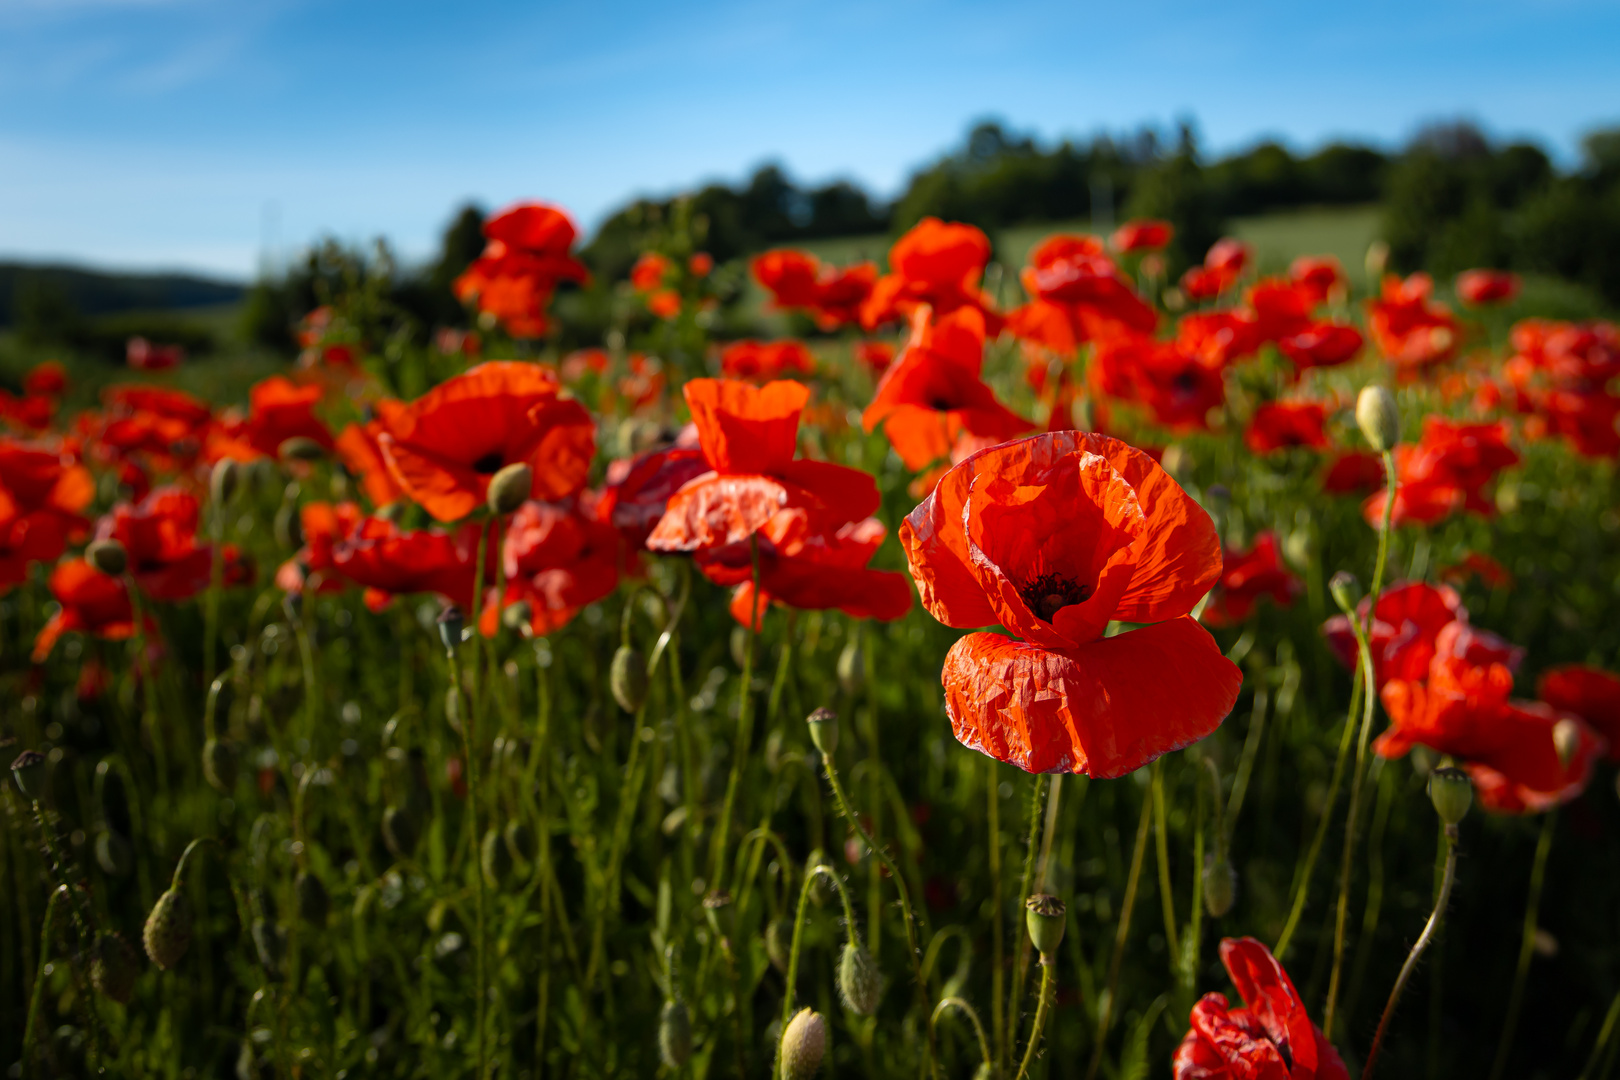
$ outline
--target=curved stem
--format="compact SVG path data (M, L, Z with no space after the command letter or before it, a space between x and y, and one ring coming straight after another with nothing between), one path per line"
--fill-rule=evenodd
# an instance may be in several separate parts
M954 1008L964 1013L968 1018L974 1030L981 1054L981 1070L991 1064L991 1053L982 1022L971 1004L961 998L952 996L941 999L930 1014L928 1031L934 1058L937 1063L936 1023L948 1008Z
M1533 955L1535 936L1538 924L1540 898L1545 877L1545 870L1554 830L1555 813L1549 812L1543 815L1543 823L1534 858L1522 936L1513 985L1497 1051L1490 1075L1490 1080L1498 1080L1503 1075L1516 1030L1530 964Z
M783 1031L791 1019L805 916L812 887L817 875L824 876L831 880L841 899L849 932L853 937L858 934L853 908L843 883L831 867L825 864L818 864L807 871L796 910L781 1020Z
M1003 892L999 813L999 787L996 777L996 760L986 756L987 811L989 840L988 849L992 911L992 1023L996 1052L997 1075L1004 1074L1009 1052L1006 1036L1003 995L1006 965L1004 935Z
M750 534L749 542L752 565L753 594L742 675L739 690L738 722L736 741L732 749L732 762L723 799L721 813L712 842L711 853L711 880L713 889L720 890L724 885L725 856L733 810L751 736L751 720L753 660L760 616L760 570L757 534Z
M1144 799L1119 923L1117 928L1113 955L1111 959L1106 994L1096 1030L1092 1056L1086 1072L1086 1080L1094 1080L1100 1067L1105 1047L1105 1041L1111 1021L1122 963L1147 843L1152 807L1151 800Z
M876 843L855 814L843 789L831 757L823 757L825 771L841 811L854 827L866 845L888 870L896 885L906 928L908 944L908 955L919 993L922 987L920 964L921 956L914 916L905 879L886 851Z
M1364 765L1376 699L1374 670L1367 635L1359 620L1352 618L1350 622L1356 636L1361 672L1361 681L1367 689L1363 696L1363 715L1358 737L1346 822L1340 873L1333 956L1323 1029L1331 1040L1346 941L1351 881L1363 782L1365 772Z
M22 1061L26 1076L34 1076L34 1052L43 997L43 989L50 950L56 923L56 914L60 906L59 901L70 893L67 885L59 885L51 894L46 908L41 933L41 944L24 1033Z
M1454 881L1458 838L1457 826L1448 824L1445 828L1447 851L1444 873L1434 909L1399 974L1383 1013L1361 1073L1361 1080L1370 1080L1389 1023L1401 995L1422 954L1434 936L1447 905Z
M1044 774L1035 774L1028 812L1029 825L1026 840L1025 862L1020 881L1019 898L1026 898L1032 894L1037 853L1036 848L1041 819L1040 807ZM1020 944L1013 983L1009 991L1007 1006L1007 1015L1015 1035L1020 1013L1020 1004L1023 998L1031 946L1026 934L1020 937ZM1003 917L998 910L998 918Z
M1049 958L1043 957L1041 963L1042 975L1040 991L1040 998L1030 1038L1017 1075L1016 1080L1023 1080L1027 1076L1043 1034L1055 994L1055 960L1049 962Z

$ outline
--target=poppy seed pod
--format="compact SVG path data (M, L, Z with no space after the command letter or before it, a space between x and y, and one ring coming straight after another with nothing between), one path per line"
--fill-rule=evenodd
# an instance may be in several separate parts
M306 436L292 436L282 441L278 448L278 455L282 461L293 461L312 462L320 459L324 452L321 446L313 439Z
M480 869L485 882L490 888L499 890L510 877L515 862L505 843L502 833L498 830L492 828L485 833L480 846Z
M418 837L418 830L414 819L409 812L398 807L391 806L385 810L382 821L382 831L385 844L391 853L397 858L407 858L413 853Z
M825 1054L828 1035L825 1018L807 1006L793 1016L783 1032L780 1047L781 1080L811 1080L819 1070Z
M123 544L116 539L104 539L94 541L85 548L85 557L90 564L102 573L115 577L123 574L128 564L127 552Z
M127 1004L132 996L138 973L137 959L129 945L120 934L103 932L99 934L93 946L90 967L91 982L98 992L121 1004Z
M465 621L461 608L452 604L441 611L436 620L442 642L449 653L454 654L461 643Z
M44 755L35 750L27 750L20 754L11 764L14 781L24 797L32 801L38 801L43 795L46 770L46 759Z
M1064 904L1055 897L1047 894L1036 894L1026 900L1026 926L1032 943L1040 957L1043 965L1055 963L1056 950L1063 937L1066 925L1066 910Z
M168 970L174 967L184 955L191 940L193 917L190 901L172 886L160 896L147 918L143 932L143 942L148 956L159 969Z
M327 921L330 909L330 897L323 883L317 875L306 870L298 872L294 881L294 888L297 913L301 919L314 926L324 926Z
M1329 591L1338 607L1348 616L1355 618L1356 609L1362 597L1359 581L1353 573L1340 570L1333 575L1329 583Z
M216 506L224 506L232 501L240 485L241 471L240 465L233 459L223 458L214 465L210 475L210 492L212 500Z
M639 651L631 647L621 645L614 654L611 664L610 675L611 692L621 708L627 712L636 712L644 703L648 692L649 680L645 659Z
M835 752L838 744L839 727L836 714L827 708L816 708L806 720L812 742L824 758L831 758Z
M1237 885L1236 871L1223 853L1217 852L1206 857L1202 872L1203 898L1206 911L1214 918L1220 918L1227 914L1234 905Z
M1473 795L1472 781L1463 770L1452 766L1436 768L1429 775L1428 788L1430 799L1442 822L1448 826L1455 826L1465 817L1471 806Z
M1399 441L1400 431L1400 417L1397 404L1391 392L1382 386L1370 385L1361 390L1356 403L1356 418L1363 435L1374 450L1380 453L1390 452Z
M205 780L219 792L229 792L234 788L237 776L237 759L235 749L231 743L222 741L216 738L210 738L205 743L202 754L202 763Z
M492 476L489 482L487 496L488 506L492 513L502 516L513 513L528 499L533 483L533 470L527 463L520 462L504 466Z
M1571 717L1563 717L1555 723L1552 730L1553 743L1561 765L1567 769L1581 746L1581 723Z
M860 692L864 684L864 654L858 638L848 642L842 651L837 662L836 672L840 686L844 692L852 697Z
M838 969L837 980L840 996L851 1011L860 1016L871 1016L879 1004L883 988L883 977L870 953L856 941L852 939L843 946Z
M688 1061L692 1053L693 1041L690 1013L684 1002L677 1000L669 1000L664 1003L661 1012L658 1033L658 1042L661 1059L668 1068L679 1069Z

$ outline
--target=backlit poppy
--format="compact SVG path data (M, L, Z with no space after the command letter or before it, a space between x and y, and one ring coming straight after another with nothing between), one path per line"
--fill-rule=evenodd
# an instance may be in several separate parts
M1420 581L1395 584L1381 592L1368 639L1376 684L1380 686L1391 679L1422 680L1435 658L1460 658L1474 664L1502 664L1511 671L1519 666L1524 652L1491 632L1474 629L1456 591L1448 586L1435 586ZM1339 615L1328 619L1322 628L1330 648L1346 667L1353 668L1357 661L1357 646L1347 616ZM1363 598L1358 608L1358 617L1365 620L1369 602Z
M474 600L477 551L482 528L473 522L463 526L452 535L437 529L405 531L389 520L369 516L332 548L332 563L339 572L365 589L364 601L371 611L381 611L398 595L432 592L469 611Z
M712 471L702 451L698 447L671 446L645 453L632 460L612 463L609 468L608 481L598 505L598 512L620 531L630 551L643 549L649 536L664 514L670 497L687 482Z
M170 486L155 489L138 503L119 503L97 524L97 539L117 539L126 549L129 570L144 594L158 601L175 602L190 598L210 586L213 552L209 545L197 543L200 508L197 498L189 492Z
M214 425L212 411L207 404L183 392L157 387L126 386L112 388L105 392L106 418L93 438L98 455L109 462L135 455L159 471L183 471L196 461Z
M891 621L904 615L911 608L911 590L903 573L871 569L867 565L882 545L887 529L876 518L847 523L834 532L797 535L781 544L762 537L758 547L760 594L758 609L761 619L772 601L799 610L839 609L854 617ZM698 555L697 567L715 584L737 586L729 609L738 622L747 625L755 607L752 557L748 545L736 544Z
M1117 777L1213 732L1235 703L1242 675L1188 613L1221 575L1220 547L1209 516L1146 454L1106 435L1057 431L991 447L954 466L901 526L900 537L925 608L948 627L969 628L999 624L1016 638L981 631L959 639L946 658L941 681L954 733L963 744L1031 772L1071 772ZM1112 620L1154 624L1108 638L1102 636Z
M1155 422L1177 431L1201 430L1209 428L1209 412L1225 402L1225 383L1221 368L1207 364L1175 343L1142 339L1102 343L1097 347L1092 368L1099 389L1121 399L1138 401L1150 408Z
M335 453L348 472L359 478L361 490L375 508L395 502L404 496L404 491L390 472L381 452L379 438L388 427L388 419L404 408L402 403L388 398L375 403L372 407L376 415L363 423L351 423L342 430L334 442Z
M1253 260L1253 252L1251 246L1233 238L1224 238L1213 244L1206 254L1203 264L1190 269L1182 276L1181 287L1188 297L1194 300L1212 299L1232 289Z
M964 306L978 309L985 316L991 334L999 332L999 316L994 313L989 298L979 290L979 281L992 252L988 236L974 226L926 217L897 240L889 252L889 272L877 281L861 307L861 323L868 331L885 322L911 315L918 305L928 305L936 315L944 316Z
M1452 357L1460 341L1460 328L1456 319L1445 306L1431 301L1433 282L1428 275L1419 273L1404 279L1387 274L1382 283L1380 297L1368 302L1368 325L1374 342L1382 354L1407 376Z
M825 265L813 255L792 249L777 249L755 257L749 266L756 281L772 295L771 307L780 310L803 310L813 315L821 329L830 330L859 320L861 308L879 277L876 264L865 261L841 268Z
M791 374L814 374L815 363L808 348L801 342L794 340L770 342L743 340L728 345L721 351L721 367L724 377L731 378L767 381Z
M1313 322L1293 333L1276 339L1278 348L1298 369L1336 366L1353 360L1361 351L1364 341L1361 332L1351 325L1331 322Z
M1276 534L1269 531L1258 534L1249 551L1227 551L1221 576L1201 619L1206 626L1219 627L1231 626L1248 618L1262 597L1269 597L1278 607L1289 607L1302 588L1300 582L1281 562Z
M27 580L27 567L32 563L54 563L61 556L69 540L86 532L90 523L80 514L95 497L95 483L89 472L59 445L51 443L24 443L0 437L0 594Z
M281 567L276 577L277 586L288 592L336 592L344 590L345 582L336 569L333 558L334 549L356 529L365 516L358 504L352 502L330 503L310 500L299 507L301 531L304 542L298 553Z
M1034 300L1019 320L1023 326L1044 323L1046 312L1061 314L1068 324L1068 342L1051 338L1051 330L1043 328L1042 343L1061 353L1072 352L1075 343L1093 339L1151 335L1157 327L1158 316L1104 252L1101 244L1094 237L1059 234L1046 239L1032 251L1020 279ZM1013 332L1028 336L1015 327Z
M1300 256L1291 263L1288 277L1309 299L1313 306L1326 302L1345 292L1348 286L1346 276L1338 259L1332 256Z
M1459 273L1455 286L1458 297L1466 304L1473 306L1483 306L1509 303L1516 298L1522 283L1517 275L1502 271L1486 269L1472 269Z
M251 387L249 413L245 419L225 421L217 430L208 447L209 458L216 459L228 457L238 460L252 460L260 457L277 458L283 443L292 438L308 438L329 453L335 446L328 427L312 412L323 396L321 387L313 384L301 386L282 376L272 376Z
M1557 710L1575 715L1599 732L1607 740L1609 761L1620 762L1620 676L1602 669L1581 665L1565 665L1550 669L1543 673L1537 684L1537 698Z
M1425 418L1422 438L1416 443L1400 443L1394 450L1398 486L1390 520L1396 526L1407 523L1432 524L1464 509L1487 517L1494 513L1494 504L1483 496L1483 488L1501 470L1519 462L1519 454L1506 442L1506 426L1498 423L1479 424L1457 423L1432 413ZM1385 513L1385 495L1373 494L1363 504L1363 517L1376 529Z
M533 470L531 497L560 502L583 487L595 449L595 424L580 402L562 396L559 380L551 369L515 360L483 363L435 387L385 420L387 429L377 437L380 451L398 485L440 522L456 521L485 505L490 477L507 465L526 462Z
M631 270L630 279L632 287L641 292L652 292L660 288L671 267L670 261L664 256L656 252L641 253Z
M124 640L133 635L135 627L133 608L123 579L104 574L82 559L70 559L56 565L47 584L60 607L36 636L32 657L36 664L46 659L62 633L79 632L110 640Z
M546 332L545 309L559 281L588 281L588 270L569 253L578 231L565 211L539 202L514 205L486 221L483 228L487 242L484 251L452 285L456 296L464 302L475 300L480 311L501 321L515 337L538 337Z
M612 524L585 516L577 508L530 501L513 514L502 549L506 589L499 602L492 589L480 621L480 631L488 637L496 633L502 608L523 600L530 603L532 631L543 636L562 628L586 605L608 596L618 585L621 567L621 536Z
M1174 235L1174 229L1170 222L1156 219L1135 219L1124 223L1111 236L1110 245L1116 252L1125 253L1159 250L1168 245Z
M1326 449L1330 444L1325 430L1326 410L1322 403L1306 401L1271 401L1258 406L1245 433L1245 442L1254 453L1261 454L1291 448Z

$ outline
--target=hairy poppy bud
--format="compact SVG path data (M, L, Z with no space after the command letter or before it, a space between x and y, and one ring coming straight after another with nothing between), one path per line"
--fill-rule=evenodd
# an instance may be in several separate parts
M239 464L233 459L223 458L214 465L210 477L210 490L211 498L215 505L223 507L232 500L240 484L241 470Z
M1374 450L1380 453L1387 453L1399 442L1400 430L1400 417L1397 403L1388 389L1375 385L1369 385L1361 390L1356 403L1356 418L1363 435Z
M460 608L452 604L441 610L436 620L441 639L448 652L454 654L461 643L465 619Z
M533 609L531 604L525 600L520 600L503 607L501 614L501 621L506 628L516 632L523 633L529 630L532 624Z
M290 551L296 551L303 546L303 535L300 514L296 502L284 501L279 507L273 521L273 535L276 542L281 548Z
M323 456L323 449L315 440L306 436L292 436L282 441L278 448L278 455L282 461L297 461L310 462L318 460Z
M789 965L793 927L792 921L784 916L780 916L767 924L764 937L767 956L772 965L785 974Z
M98 833L95 842L95 858L103 872L112 877L122 878L128 876L133 869L134 855L130 841L109 826Z
M159 969L168 970L174 967L185 954L191 939L193 916L190 901L172 886L160 896L147 918L143 932L143 942L148 956Z
M1358 579L1351 572L1340 570L1333 575L1329 583L1329 590L1335 602L1344 613L1352 618L1356 618L1356 608L1362 598L1362 594Z
M401 859L408 858L414 850L418 839L418 832L414 818L408 811L392 805L385 810L382 821L382 831L385 844L394 856Z
M205 780L218 791L227 793L234 789L237 776L237 757L233 744L212 738L205 742L202 754L202 763Z
M1473 796L1472 784L1467 774L1462 770L1453 766L1445 766L1431 771L1428 783L1428 789L1432 804L1444 824L1454 826L1460 823L1470 809Z
M812 742L824 758L831 758L835 752L838 742L839 728L836 714L827 708L817 708L806 720Z
M671 999L665 1002L661 1010L658 1037L660 1055L664 1064L671 1069L679 1069L690 1059L693 1046L693 1037L689 1010L683 1001Z
M1043 965L1055 963L1056 950L1063 937L1066 925L1066 910L1064 904L1055 897L1047 894L1036 894L1026 900L1026 927L1032 943L1040 957Z
M825 1018L807 1006L792 1017L782 1035L780 1046L781 1080L811 1080L819 1070L826 1050L828 1034Z
M874 1014L880 1000L883 988L883 977L870 953L854 939L845 943L841 954L837 977L840 996L851 1011L862 1017Z
M306 922L317 927L326 925L330 909L330 897L320 877L304 869L297 874L294 881L294 889L297 914Z
M513 860L528 863L533 862L537 854L537 845L534 833L523 821L514 820L507 825L503 833L506 846Z
M494 514L503 516L515 512L528 499L533 483L533 470L528 464L520 462L504 466L491 477L487 491L488 506Z
M127 1004L132 996L138 973L137 959L129 945L120 934L104 932L98 935L92 949L90 976L92 984L101 994L121 1004Z
M507 847L500 831L492 828L485 833L480 846L480 868L486 883L490 888L499 889L511 875L514 863L513 857Z
M14 781L24 797L32 801L38 801L43 795L46 773L46 759L44 755L34 750L27 750L20 754L11 764Z
M103 539L91 542L85 549L85 557L94 568L103 573L115 577L123 574L128 564L127 553L122 543L115 539Z
M616 651L611 662L610 677L610 688L615 699L626 712L635 712L642 706L648 693L649 681L645 659L639 651L631 647L621 645Z
M837 662L836 672L840 686L846 694L852 697L860 692L864 684L864 655L858 637L847 643L841 653Z
M1235 901L1237 884L1236 872L1224 853L1218 852L1206 856L1202 872L1203 897L1206 911L1213 917L1220 918L1230 911Z
M1569 717L1563 717L1555 723L1552 730L1554 746L1562 766L1568 768L1580 747L1581 739L1581 727L1580 722Z

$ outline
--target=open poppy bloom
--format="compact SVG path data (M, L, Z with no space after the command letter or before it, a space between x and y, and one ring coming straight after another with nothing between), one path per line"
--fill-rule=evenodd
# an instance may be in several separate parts
M358 504L352 502L330 503L310 500L299 507L300 521L304 544L298 553L278 570L275 583L284 591L325 593L342 591L346 584L333 562L333 550L356 529L365 516Z
M1336 366L1351 361L1361 352L1364 342L1361 332L1353 326L1327 321L1311 323L1293 333L1277 338L1277 348L1299 369Z
M668 499L665 513L646 541L648 549L662 551L696 551L744 541L784 510L804 511L791 519L808 531L835 529L846 522L868 517L881 502L873 477L859 470L827 462L794 458L800 416L809 399L808 387L793 381L774 381L759 387L733 380L693 379L682 388L710 471L689 480Z
M68 382L66 368L57 360L48 360L36 365L28 371L23 380L23 389L26 396L33 397L60 397L65 393Z
M1537 684L1537 698L1557 710L1575 715L1599 732L1607 740L1609 761L1620 762L1620 676L1602 669L1581 665L1563 665L1544 672Z
M365 589L364 602L372 612L384 610L396 595L432 592L469 611L475 594L477 545L481 542L481 528L473 522L463 526L453 535L437 529L404 531L391 521L376 517L365 518L332 548L332 564L340 573Z
M197 497L179 487L158 487L138 503L119 503L97 526L97 539L117 539L126 549L129 571L145 594L158 601L175 602L187 599L209 587L212 567L212 547L196 542L200 511Z
M196 461L214 425L213 413L207 404L183 392L154 387L126 386L110 388L105 394L106 414L104 422L94 434L94 448L99 458L111 462L137 456L162 472L186 469Z
M86 532L90 523L80 514L94 498L95 486L91 473L55 444L31 444L0 437L0 593L26 581L29 563L54 563L61 556L69 540Z
M1433 282L1427 274L1417 273L1403 280L1396 275L1386 275L1382 283L1380 297L1368 302L1368 325L1375 343L1384 356L1406 375L1451 358L1460 342L1460 328L1456 319L1445 306L1431 301Z
M630 550L644 550L648 537L664 515L669 498L690 480L710 472L710 467L700 447L676 445L646 452L633 459L615 461L609 465L607 485L598 501L597 513L619 530Z
M585 516L577 508L530 501L514 512L503 546L505 593L497 597L492 589L480 617L480 631L488 637L497 633L501 609L523 600L530 604L532 631L540 636L563 628L583 607L612 593L620 578L622 539L612 524Z
M1195 1005L1190 1016L1191 1028L1173 1056L1174 1080L1349 1080L1348 1070L1318 1025L1310 1017L1287 973L1264 944L1253 938L1226 938L1220 944L1220 958L1246 1007L1231 1008L1224 994L1208 993Z
M1520 665L1524 650L1489 632L1473 628L1458 593L1449 586L1436 586L1421 582L1399 582L1387 588L1380 594L1368 639L1376 685L1381 686L1391 679L1422 680L1435 657L1459 657L1475 664L1500 663L1512 671ZM1337 614L1322 625L1329 647L1347 668L1355 668L1358 650L1348 617ZM1365 620L1369 602L1365 597L1358 607L1358 617Z
M1124 223L1111 236L1110 245L1116 252L1125 253L1160 250L1169 244L1174 235L1174 228L1170 222L1156 219L1134 219Z
M480 311L501 321L515 337L539 337L548 329L545 309L559 281L585 282L590 277L585 267L568 252L578 233L573 221L561 209L541 203L525 203L506 209L485 222L483 229L487 242L484 251L453 284L453 292L462 302L475 301Z
M59 638L66 632L79 632L110 640L125 640L133 635L135 627L133 608L124 580L102 573L83 559L70 559L59 563L52 571L48 583L53 595L61 607L47 622L36 637L32 657L36 664L46 659Z
M1301 588L1299 580L1281 563L1276 534L1268 531L1259 534L1248 551L1228 552L1223 564L1223 570L1216 589L1202 616L1204 625L1216 627L1231 626L1248 618L1262 597L1268 597L1279 607L1289 607Z
M1416 443L1401 443L1394 450L1398 488L1391 514L1392 526L1413 522L1428 525L1464 509L1488 517L1496 510L1491 501L1485 498L1482 490L1500 470L1518 463L1520 456L1507 442L1507 426L1499 423L1474 424L1454 422L1433 413L1425 418L1422 438ZM1376 529L1384 516L1386 495L1372 494L1363 505L1364 518Z
M1020 275L1025 289L1035 299L1010 316L1012 332L1026 340L1034 340L1062 354L1072 353L1077 344L1089 340L1152 335L1159 319L1151 306L1137 294L1094 237L1060 234L1047 238L1030 253L1030 263Z
M965 433L999 442L1030 430L1034 426L1002 405L980 377L986 328L980 311L964 307L930 325L922 314L916 317L911 338L899 359L887 369L862 417L863 427L870 432L882 424L885 435L909 470L919 471L949 456L959 436Z
M1326 409L1321 403L1306 401L1271 401L1258 406L1245 434L1245 442L1254 453L1261 454L1292 448L1325 449L1330 445L1325 429Z
M1348 288L1347 278L1338 259L1332 256L1300 256L1291 263L1288 278L1309 300L1313 307L1327 301Z
M283 443L292 438L308 438L329 453L335 446L328 427L312 412L324 393L319 385L301 386L282 376L273 376L254 385L250 392L250 408L247 418L229 420L218 427L209 442L208 455L211 459L233 458L242 462L262 457L277 458Z
M780 310L803 310L813 315L821 329L829 331L859 320L861 308L879 277L876 264L866 260L841 268L828 266L811 254L791 249L777 249L755 257L750 264L751 274L772 296L771 306Z
M920 305L928 305L936 315L946 315L962 307L972 307L983 313L991 334L1000 333L1000 316L994 312L989 298L979 290L979 280L992 252L988 236L974 226L926 217L896 241L889 253L890 273L878 279L861 307L861 323L868 330L900 317L908 317Z
M1211 734L1235 704L1242 675L1188 613L1222 573L1219 543L1211 519L1149 455L1105 435L1067 431L1034 436L983 450L951 469L901 526L900 537L925 608L948 627L971 628L999 624L1016 638L982 631L960 638L947 655L942 675L947 711L959 742L1030 772L1072 772L1114 778ZM1110 621L1154 624L1103 638Z
M351 423L340 432L334 443L335 452L348 472L358 477L362 491L376 508L398 501L405 493L390 472L382 455L379 438L388 428L387 420L404 408L402 403L388 398L374 403L375 416L363 423Z
M1225 403L1225 382L1221 367L1211 365L1172 342L1134 339L1099 344L1091 367L1098 389L1118 398L1140 402L1149 408L1155 422L1177 431L1208 430L1208 412Z
M560 382L552 369L517 361L489 361L448 380L384 420L387 428L378 438L379 451L399 486L440 522L453 522L485 505L490 478L507 464L528 463L534 471L530 497L557 502L574 494L584 485L595 448L595 423L579 401L561 396Z
M1456 281L1456 291L1459 298L1466 304L1473 306L1483 306L1509 303L1519 295L1521 283L1517 275L1503 271L1484 269L1472 269L1461 272Z
M769 381L792 373L808 375L815 372L815 363L808 348L801 341L785 340L770 342L743 340L728 345L721 352L721 372L728 378Z
M1332 494L1362 493L1384 486L1384 471L1381 458L1378 454L1366 451L1344 451L1335 456L1323 476L1322 483L1323 491Z
M1212 299L1232 289L1252 261L1253 253L1251 246L1233 238L1224 238L1214 243L1206 254L1203 264L1189 269L1181 280L1181 287L1188 297L1194 300Z

